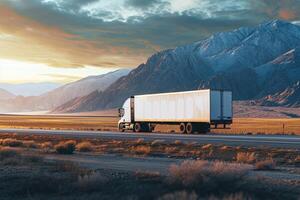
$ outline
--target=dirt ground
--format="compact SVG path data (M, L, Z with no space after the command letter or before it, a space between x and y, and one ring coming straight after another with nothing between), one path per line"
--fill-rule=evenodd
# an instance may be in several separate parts
M164 157L142 156L130 156L115 154L75 153L71 155L63 155L52 152L46 152L31 148L1 147L0 152L0 187L1 199L5 200L20 199L36 200L41 199L70 199L74 200L93 199L167 199L206 199L221 200L234 199L238 200L247 199L297 199L300 194L300 176L298 171L287 168L278 168L274 170L256 170L251 164L239 164L216 161L188 160Z
M51 200L56 199L76 200L91 199L160 199L164 200L175 199L189 199L194 200L198 199L225 200L234 199L238 200L249 199L293 199L298 200L300 193L300 156L299 149L284 149L278 148L233 146L191 143L184 143L178 140L171 142L160 140L146 141L142 138L135 140L126 140L83 138L71 139L67 137L51 135L20 135L11 133L3 134L0 137L0 198L5 200L20 199L36 200L41 199Z

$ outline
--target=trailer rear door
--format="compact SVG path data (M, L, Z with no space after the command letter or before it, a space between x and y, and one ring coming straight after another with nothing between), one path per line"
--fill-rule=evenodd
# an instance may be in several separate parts
M232 118L232 92L228 91L222 91L212 90L211 93L210 97L211 97L210 103L211 115L211 121L218 121L231 120Z

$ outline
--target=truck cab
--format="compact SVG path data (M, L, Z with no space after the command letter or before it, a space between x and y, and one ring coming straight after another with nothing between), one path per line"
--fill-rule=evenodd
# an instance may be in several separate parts
M132 122L131 103L131 99L133 98L128 98L124 103L122 107L118 109L120 119L118 123L119 130L123 132L125 132L123 131L129 127L127 126L131 126Z

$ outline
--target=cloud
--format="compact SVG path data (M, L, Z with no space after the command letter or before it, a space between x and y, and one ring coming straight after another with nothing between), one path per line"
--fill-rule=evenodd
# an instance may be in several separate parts
M0 57L3 58L21 60L28 60L34 62L48 64L49 66L62 67L83 67L87 65L106 67L127 66L132 66L139 62L136 60L142 56L135 53L126 47L118 46L112 46L105 41L86 40L79 35L65 32L61 28L53 26L47 26L16 13L7 7L1 6L0 9L0 30L1 34L0 51Z
M125 66L136 66L146 60L148 56L157 51L190 43L201 40L217 32L227 31L244 26L252 26L268 20L279 18L288 20L299 21L300 2L296 0L243 0L237 1L231 0L147 0L27 0L2 0L2 10L0 10L0 33L12 36L6 39L0 34L0 57L21 59L25 59L36 62L46 63L52 66L67 67L80 67L88 65L106 67ZM4 47L8 48L7 52Z
M61 83L71 82L82 79L84 77L71 75L59 74L42 74L42 76L43 76L47 79L54 80L56 82L63 82Z
M280 10L279 13L280 18L287 20L291 20L296 18L297 17L296 13L290 10Z
M126 3L127 5L142 9L148 9L152 7L157 4L165 4L159 0L127 0Z

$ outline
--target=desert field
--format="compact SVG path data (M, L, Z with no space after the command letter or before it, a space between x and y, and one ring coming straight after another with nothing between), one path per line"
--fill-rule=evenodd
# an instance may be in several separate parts
M119 118L117 117L115 112L104 112L106 113L90 114L82 114L77 116L73 115L0 115L0 128L18 128L41 129L70 130L114 131L117 131L117 123ZM211 132L214 133L243 134L293 134L300 135L300 118L276 118L272 119L262 118L234 118L233 123L230 128L224 129L212 129ZM155 130L157 132L178 132L178 126L164 125L158 125Z
M299 151L295 149L233 147L233 146L191 143L184 143L177 141L170 143L160 140L147 141L142 138L134 140L88 139L84 138L71 140L64 137L49 135L21 135L8 133L0 135L0 181L0 190L2 199L30 199L34 200L43 199L79 199L160 199L164 200L175 199L209 199L214 200L237 199L298 199L300 193L299 158Z

